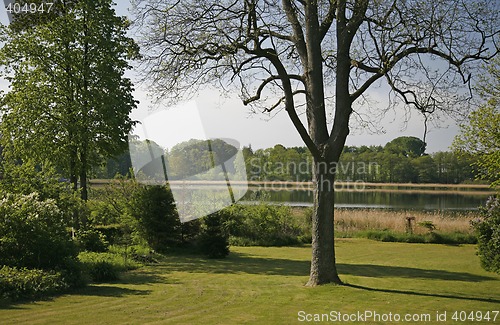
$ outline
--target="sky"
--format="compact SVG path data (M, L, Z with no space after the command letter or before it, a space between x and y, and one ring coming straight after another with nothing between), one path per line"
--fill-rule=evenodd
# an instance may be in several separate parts
M225 94L221 97L217 89L201 92L191 102L181 102L175 107L153 106L144 85L136 84L135 98L140 102L137 109L132 112L131 117L144 123L134 133L144 135L145 129L148 136L162 146L170 148L177 143L194 138L230 138L245 146L251 145L253 149L272 147L276 144L281 144L287 147L294 146L304 146L303 142L285 112L280 112L271 118L267 115L261 113L251 114L249 108L244 106L236 94ZM371 121L379 128L378 132L363 129L360 125L353 121L346 145L356 146L367 145L383 145L395 138L401 136L414 136L422 139L424 134L424 123L421 115L414 111L409 117L402 108L394 111L389 111L382 119ZM455 121L449 118L444 118L440 123L439 127L430 124L426 139L428 153L448 150L454 137L458 132L458 127ZM383 109L387 107L388 95L387 90L382 87L369 90L369 95L373 100L368 107L361 107L360 111ZM129 0L119 0L116 10L119 15L128 15ZM5 24L7 20L6 12L0 9L0 22ZM0 90L6 91L9 83L0 79ZM126 75L133 80L137 79L133 70ZM301 115L302 122L306 125L305 117Z

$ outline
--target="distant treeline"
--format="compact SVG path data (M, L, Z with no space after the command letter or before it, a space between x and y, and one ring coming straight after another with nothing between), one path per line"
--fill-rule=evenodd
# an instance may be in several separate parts
M471 166L472 158L459 157L454 153L450 151L425 154L425 146L422 141L416 138L402 137L394 140L383 146L345 146L339 163L336 167L338 181L356 181L394 183L437 183L454 184L473 181L475 172ZM252 180L271 180L304 181L312 179L312 158L308 151L305 147L296 147L286 148L281 145L277 145L271 148L255 150L244 148L248 174Z
M450 151L425 154L425 143L416 137L399 137L383 146L345 146L339 164L334 166L327 166L319 165L319 168L337 168L337 181L352 181L406 183L439 183L454 184L473 181L475 175L471 164L474 159L456 155ZM242 147L248 179L256 181L311 181L313 162L312 157L306 147L293 147L287 148L278 144L271 148L254 150L250 146ZM176 146L165 153L172 163L178 162L178 169L186 169L186 164L183 158L190 157L190 165L195 161L199 166L190 166L194 170L206 170L207 159L202 159L207 156L206 142L199 140L192 140ZM131 166L130 155L126 153L117 158L109 160L107 165L96 171L96 178L111 178L118 174L126 174ZM176 170L176 166L170 166L170 170ZM226 151L231 151L230 144ZM191 157L201 157L195 160Z

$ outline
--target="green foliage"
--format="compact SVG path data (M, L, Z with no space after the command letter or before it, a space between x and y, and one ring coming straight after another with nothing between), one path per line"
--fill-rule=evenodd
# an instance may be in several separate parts
M253 181L266 180L301 181L310 181L312 178L312 157L309 152L305 147L299 147L287 148L278 144L271 148L257 150L254 152L249 148L244 148L243 150L248 178Z
M93 228L89 227L85 229L84 228L80 229L76 232L76 241L81 251L82 250L94 252L103 252L107 251L109 244L105 237L101 232Z
M460 134L455 137L453 144L454 149L462 156L472 155L476 158L474 165L477 171L477 177L491 182L494 187L500 185L500 115L499 106L500 102L496 98L489 101L489 102L470 114L468 124L462 124L460 127Z
M89 210L89 220L91 224L96 225L107 225L119 223L121 218L122 207L113 206L110 202L107 201L107 197L103 198L101 197L98 199L91 199L87 201L87 206ZM102 189L91 190L98 192L101 194L104 192ZM119 200L121 198L116 196L115 200Z
M387 230L369 230L365 231L360 231L355 233L355 237L387 242L421 243L444 244L452 245L467 244L475 244L478 240L476 236L469 234L461 233L457 232L453 233L444 233L430 232L422 235L418 234L400 233Z
M4 265L21 267L51 269L64 266L66 260L74 258L77 252L75 244L71 239L66 228L66 218L53 200L49 199L41 201L36 193L28 195L10 194L4 195L0 202L0 257Z
M410 182L417 183L459 183L469 181L474 178L474 171L470 165L474 162L474 158L470 156L460 156L453 152L439 152L428 155L417 149L424 143L416 138L409 137L411 145L404 146L401 142L407 137L394 139L385 146L345 146L337 168L337 181L389 182L402 183ZM286 148L281 145L277 145L271 148L261 149L254 151L249 148L243 148L248 179L255 181L310 181L312 177L312 158L305 147L298 147Z
M5 154L12 158L25 160L32 159L38 163L51 160L71 181L75 190L80 177L82 199L86 199L86 186L87 174L93 165L98 165L109 157L122 153L126 146L127 135L134 124L128 115L137 104L132 95L133 87L131 81L123 75L129 67L127 60L138 56L138 48L134 41L126 35L130 23L124 18L116 16L111 0L83 0L73 3L70 10L56 6L58 14L46 19L35 18L19 32L22 21L15 21L12 27L3 27L0 31L0 39L5 43L0 50L0 66L5 67L3 75L11 84L9 92L0 98L2 144L5 148Z
M137 229L142 238L144 238L151 248L158 251L164 251L170 247L177 246L181 241L181 224L176 209L175 203L172 194L169 189L164 186L148 186L146 187L141 187L137 194L133 199L131 215L137 220Z
M274 246L296 245L301 243L301 239L305 232L291 216L291 208L287 206L262 202L255 205L236 205L229 208L230 218L228 223L228 227L231 237L231 244L244 246L251 245Z
M225 162L235 155L238 149L232 145L220 139L208 140L200 140L193 139L179 144L173 147L167 155L169 167L169 174L168 176L170 180L177 179L182 179L191 176L202 174L208 171L215 166Z
M194 220L181 225L176 211L172 195L168 188L159 186L153 187L146 187L138 183L135 179L131 179L125 176L117 176L114 180L102 187L91 190L91 198L88 202L90 213L90 222L94 228L102 232L110 243L127 245L148 243L154 250L160 250L194 241L200 230L200 220Z
M11 299L15 300L22 299L33 299L63 291L69 287L63 276L60 272L42 270L38 269L32 269L11 267L3 265L0 269L0 299Z
M161 255L150 249L150 247L142 245L134 245L129 247L125 246L113 245L109 247L109 252L117 256L121 256L124 258L117 261L123 263L123 267L126 269L131 269L136 268L142 264L146 264L157 263L158 261L157 259L161 257Z
M468 122L460 125L460 132L455 138L453 144L453 149L462 156L472 155L476 158L474 165L477 171L477 177L489 181L494 186L500 186L500 82L500 57L496 56L487 64L485 73L480 76L480 81L477 86L480 94L485 101L481 107L469 115Z
M120 272L138 268L140 264L126 257L122 251L117 251L116 248L111 252L102 253L90 252L81 252L78 256L79 261L84 265L84 270L93 282L101 282L118 280Z
M419 222L418 225L427 229L430 233L437 229L436 228L436 227L432 221L421 221L423 222Z
M93 228L97 231L104 235L105 239L109 245L118 244L127 244L125 238L127 229L126 225L120 224L112 224L110 225L94 225Z
M478 235L478 254L480 258L481 264L486 270L500 274L500 199L491 197L488 201L485 207L481 209L481 219L477 220L472 223Z
M209 257L212 258L225 258L229 253L229 236L226 228L229 215L227 211L223 210L208 216L203 219L204 223L204 229L199 239L200 250Z
M424 153L418 156L417 146L422 145L422 141L416 138L409 137L414 146L404 147L397 138L390 142L385 147L379 146L345 146L337 170L337 180L342 181L392 182L435 183L455 183L468 182L474 179L475 173L471 165L475 160L471 155L459 155L453 152L439 152L428 155ZM286 148L280 144L273 147L253 151L251 147L242 148L248 179L252 181L288 181L303 182L312 180L312 158L306 147L294 147ZM207 150L207 141L191 140L174 147L167 155L169 164L169 179L204 173L212 162ZM148 148L146 144L133 139L137 155L148 155ZM231 155L231 146L226 144L219 149L223 157L225 150ZM151 142L154 152L163 152L162 148L155 143ZM146 167L143 171L151 177L156 175ZM183 162L190 160L189 167ZM236 165L236 171L243 167ZM161 168L150 168L156 171ZM103 205L102 211L107 211ZM215 160L220 159L215 155ZM104 171L102 175L107 175Z
M87 203L90 213L89 220L93 227L100 230L105 235L110 243L129 245L133 243L139 243L141 240L139 230L138 220L133 216L134 204L137 203L137 199L142 190L142 186L137 181L126 176L117 175L114 180L102 187L92 189L90 193L91 198Z
M403 136L395 139L391 141L385 145L384 149L389 152L407 157L418 157L423 155L425 151L426 144L418 138L410 136Z
M90 212L91 223L95 225L107 225L119 223L124 223L123 216L129 215L134 202L133 200L142 190L142 186L134 179L127 176L116 175L114 179L101 187L92 188L90 193L91 199L87 202Z
M119 276L117 269L110 263L106 261L98 261L98 262L86 264L88 274L93 282L106 282L118 280Z
M5 160L2 163L2 173L3 177L0 180L0 193L6 193L26 195L37 192L39 200L43 201L49 199L54 200L58 208L65 215L65 225L77 226L77 220L72 220L77 213L83 214L85 210L83 202L79 198L77 193L73 193L66 182L62 181L61 177L55 170L51 164L47 163L40 167L30 160L26 161L21 164L11 163Z

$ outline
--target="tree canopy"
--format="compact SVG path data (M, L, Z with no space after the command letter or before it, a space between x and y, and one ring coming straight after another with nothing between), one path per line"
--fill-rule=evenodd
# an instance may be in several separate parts
M60 2L54 10L58 13L42 19L35 15L15 17L12 25L1 29L1 39L5 44L0 51L0 65L4 67L4 77L11 82L11 89L0 99L0 107L3 113L1 127L5 156L11 159L32 160L41 165L49 161L70 178L75 190L79 178L83 199L87 197L87 174L93 165L98 165L110 156L119 154L126 149L127 136L134 123L128 115L137 104L132 95L133 87L131 81L123 75L129 67L128 60L137 57L138 48L134 41L126 35L129 24L125 18L116 16L109 0Z
M393 140L386 144L385 149L391 152L396 154L400 154L404 156L418 157L424 154L426 145L423 141L418 138L409 136L410 137L399 137Z
M478 86L485 101L482 106L468 116L468 121L460 125L460 133L455 137L453 145L454 149L463 155L471 155L476 156L476 160L475 164L479 177L492 182L493 186L500 186L500 78L500 58L497 57L488 68L489 74L484 75L481 82Z

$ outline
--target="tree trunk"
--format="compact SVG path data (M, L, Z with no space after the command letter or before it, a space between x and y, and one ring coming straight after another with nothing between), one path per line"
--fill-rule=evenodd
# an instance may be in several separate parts
M81 198L84 202L88 200L88 194L87 173L87 159L86 148L83 148L80 159L82 161L80 162L82 167L80 173L80 182L81 194Z
M314 180L315 184L314 197L314 210L312 218L312 255L310 277L307 286L314 286L329 283L342 284L337 271L335 258L334 235L334 172L330 169L336 165L333 162L329 163L315 161L314 168Z
M77 154L75 149L74 151L72 147L70 153L70 157L69 172L70 182L73 192L77 192L78 190L78 178L76 168L76 159ZM79 213L76 209L73 212L73 218L72 222L75 229L79 229L80 227L80 222Z

